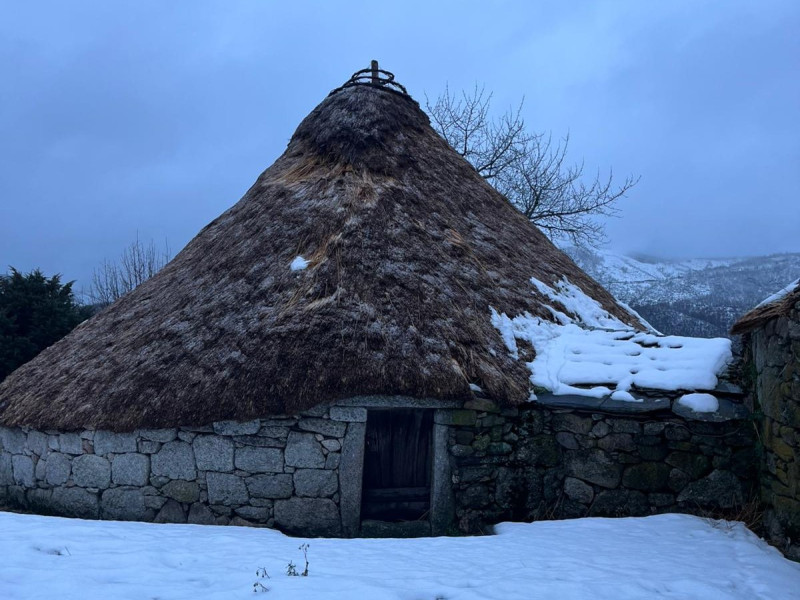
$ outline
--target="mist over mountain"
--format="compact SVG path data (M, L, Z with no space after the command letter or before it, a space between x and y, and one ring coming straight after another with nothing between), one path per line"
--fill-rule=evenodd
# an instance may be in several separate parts
M641 255L626 256L608 251L570 247L564 249L581 267L622 301L631 306L662 333L704 337L729 337L729 329L737 319L764 299L800 276L800 252L753 257L673 260Z

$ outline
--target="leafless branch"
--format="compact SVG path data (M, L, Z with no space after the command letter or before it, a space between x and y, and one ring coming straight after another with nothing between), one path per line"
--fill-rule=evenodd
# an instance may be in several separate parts
M490 113L492 95L476 85L470 93L464 92L459 96L451 93L448 87L432 104L426 97L426 108L434 127L446 141L519 210L552 239L565 238L575 244L596 245L604 240L604 227L600 219L618 215L617 203L640 179L630 176L616 186L611 170L605 178L599 172L592 178L584 177L584 164L570 164L567 160L569 136L554 143L552 136L528 131L522 116L523 103L495 118Z
M115 301L157 273L170 259L170 251L166 242L163 251L159 251L152 240L147 244L142 243L137 235L136 240L123 250L118 262L112 262L104 259L100 267L93 272L92 285L88 295L91 302L105 306Z

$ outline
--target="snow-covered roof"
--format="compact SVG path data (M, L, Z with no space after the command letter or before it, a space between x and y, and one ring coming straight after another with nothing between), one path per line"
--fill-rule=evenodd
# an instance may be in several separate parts
M731 329L731 334L742 334L752 331L773 318L787 315L800 300L800 279L797 279L779 291L765 299L736 322Z
M732 359L730 340L721 338L711 339L664 335L637 330L606 311L593 299L564 278L553 287L531 277L532 288L552 301L547 306L554 318L554 322L526 313L512 317L491 308L491 320L501 335L511 356L520 359L519 342L528 342L536 355L526 363L534 389L557 395L581 396L627 402L642 402L643 398L635 392L668 392L676 396L681 392L712 391L717 385L719 376Z

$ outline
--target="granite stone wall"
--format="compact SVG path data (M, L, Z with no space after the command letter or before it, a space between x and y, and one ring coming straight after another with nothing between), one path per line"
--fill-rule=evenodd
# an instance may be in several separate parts
M485 531L488 524L506 520L530 520L592 516L639 516L667 512L711 514L740 507L755 494L756 461L753 424L748 419L662 414L626 414L583 411L570 408L535 406L520 410L500 410L490 402L481 400L468 404L469 410L451 411L450 451L454 458L453 475L456 504L455 512L459 529L474 532Z
M761 430L762 453L761 498L765 506L764 524L768 537L791 558L800 561L800 303L787 315L770 320L761 328L753 332L747 345L751 360L751 372L755 385L756 410L762 415Z
M487 531L490 524L504 520L641 515L671 511L694 512L733 508L747 501L755 485L755 459L752 423L738 409L705 417L670 413L668 402L656 398L647 406L624 403L628 410L657 412L628 414L565 406L528 405L522 409L500 409L488 400L476 398L462 406L443 402L377 397L352 399L339 406L322 407L294 417L264 419L241 423L221 422L208 427L149 430L121 433L103 431L59 432L0 427L0 503L40 512L89 518L267 526L302 535L353 536L362 534L360 510L365 431L368 411L408 407L434 410L430 527L426 529L435 535L456 529L468 533Z
M219 422L207 427L143 430L125 433L102 431L59 432L0 427L0 501L11 506L74 517L204 524L259 524L299 533L313 531L320 535L342 535L340 476L344 446L348 446L348 432L354 433L363 447L364 409L332 407L310 412L298 417L274 418L242 422ZM360 469L358 445L350 444L356 450L345 458Z

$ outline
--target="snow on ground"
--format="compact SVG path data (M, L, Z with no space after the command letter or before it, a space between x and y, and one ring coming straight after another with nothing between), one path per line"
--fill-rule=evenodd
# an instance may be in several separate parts
M253 582L262 581L269 589L264 599L413 600L523 599L594 600L670 599L691 600L800 600L800 565L790 562L739 523L718 522L677 514L640 518L545 521L530 524L508 523L499 525L495 536L405 539L297 539L272 530L250 528L91 521L0 512L0 597L4 600L149 600L224 600L254 598ZM309 542L309 577L288 577L284 572L290 560L303 569L302 553L298 547ZM265 567L271 579L258 579L256 570Z
M536 353L534 360L526 364L531 372L531 382L556 394L573 394L599 398L609 396L616 400L633 401L634 397L629 392L634 387L661 390L711 390L717 385L717 376L731 360L730 340L657 335L637 331L604 310L600 304L564 278L553 288L533 278L531 282L541 294L562 306L567 313L547 305L557 323L525 313L512 318L491 308L492 323L500 333L511 355L518 358L517 338L531 343Z

